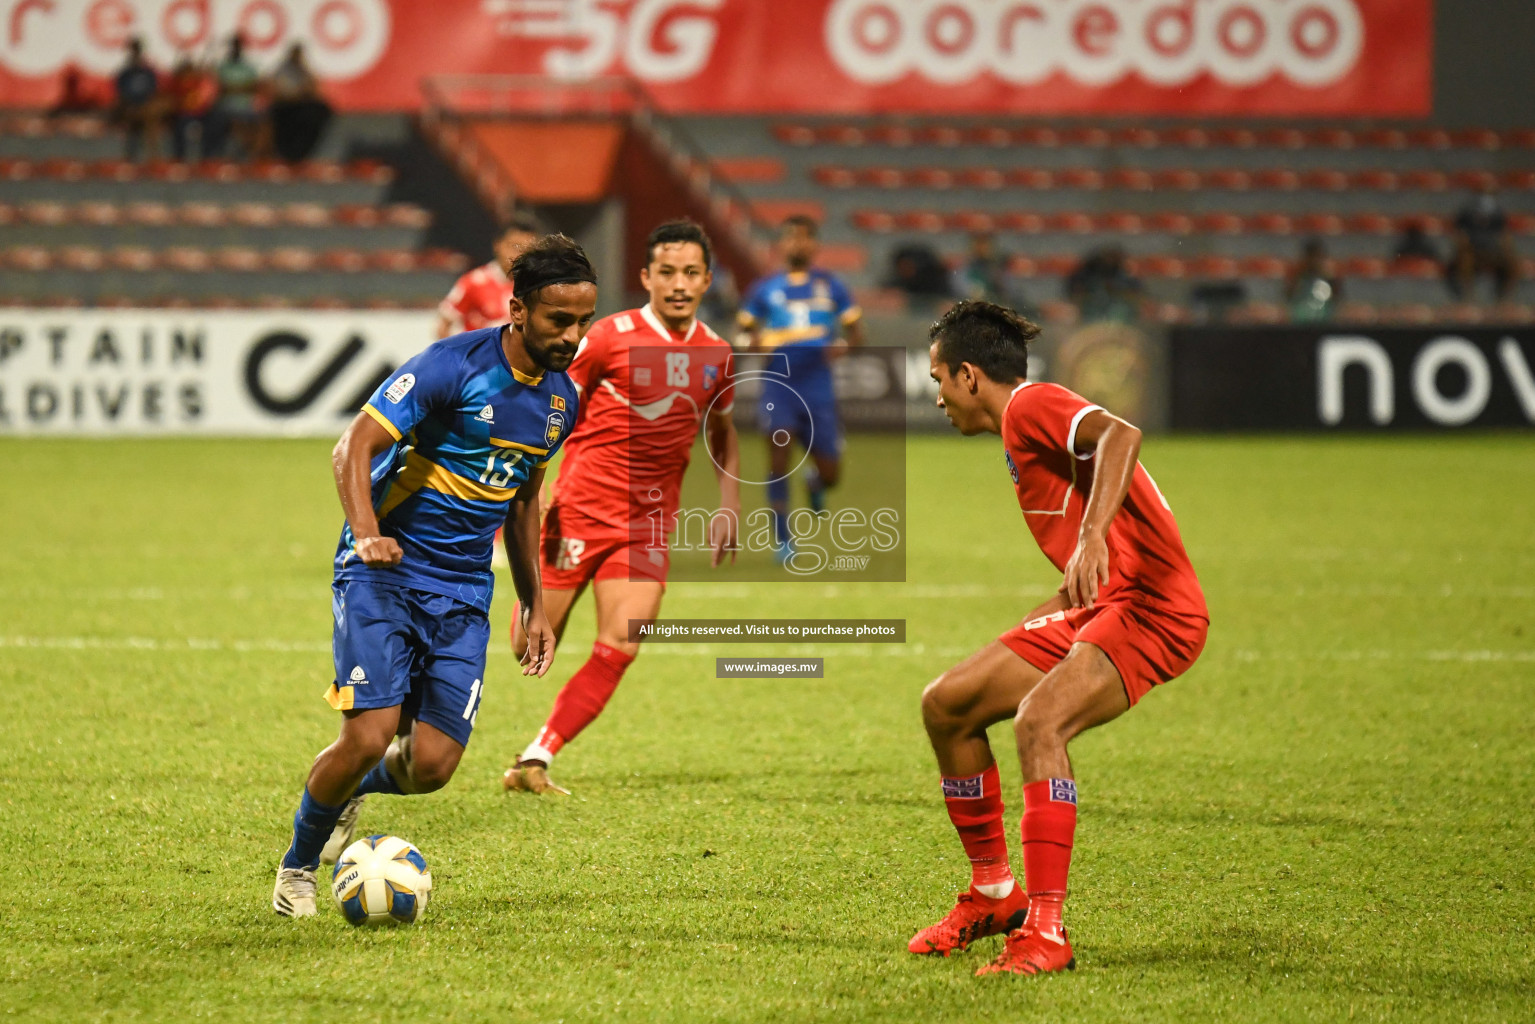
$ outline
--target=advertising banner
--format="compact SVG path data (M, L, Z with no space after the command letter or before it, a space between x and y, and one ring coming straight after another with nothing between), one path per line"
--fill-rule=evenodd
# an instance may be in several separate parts
M1214 328L1177 329L1170 334L1172 427L1199 430L1376 430L1530 426L1535 423L1535 328L1258 329L1237 331Z
M1170 114L1218 114L1422 116L1431 112L1432 0L772 0L188 0L0 0L0 103L45 106L55 95L58 72L72 63L93 74L110 74L120 65L125 40L140 35L152 60L166 68L181 54L211 54L238 31L257 65L267 69L298 41L332 102L349 110L413 109L420 104L420 79L445 73L523 74L570 80L617 74L641 81L665 109L681 113Z
M434 312L229 312L102 310L0 310L0 434L187 434L337 436L382 379L434 339Z

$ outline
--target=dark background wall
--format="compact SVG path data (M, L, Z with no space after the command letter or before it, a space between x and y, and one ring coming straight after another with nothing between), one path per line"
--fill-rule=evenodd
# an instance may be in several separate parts
M1527 127L1535 125L1535 0L1437 0L1434 102L1434 119L1447 126Z

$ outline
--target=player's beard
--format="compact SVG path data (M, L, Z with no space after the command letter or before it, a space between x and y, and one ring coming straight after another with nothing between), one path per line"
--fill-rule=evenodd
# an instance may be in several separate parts
M563 372L569 368L578 350L578 346L568 347L555 343L540 346L535 343L532 338L524 334L524 348L531 360L545 371Z

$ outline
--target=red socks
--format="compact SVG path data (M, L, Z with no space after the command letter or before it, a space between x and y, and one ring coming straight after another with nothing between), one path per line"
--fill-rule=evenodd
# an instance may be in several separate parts
M1026 784L1023 788L1025 807L1021 827L1026 888L1030 901L1028 925L1057 940L1064 940L1061 925L1061 907L1066 895L1070 858L1077 816L1077 793L1075 783L1072 779L1046 779Z
M976 887L1002 885L1012 881L1003 818L1003 809L997 765L993 764L979 775L959 778L943 776L942 785L946 807L972 865L972 885Z
M552 754L573 739L599 716L634 657L597 641L590 657L561 690L537 742Z

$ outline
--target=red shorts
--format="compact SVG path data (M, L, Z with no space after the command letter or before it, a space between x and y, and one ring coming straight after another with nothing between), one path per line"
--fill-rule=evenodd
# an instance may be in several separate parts
M594 579L618 579L652 581L665 584L669 567L669 553L665 548L654 550L647 541L601 529L584 517L562 513L557 502L548 509L542 527L540 551L542 585L550 590L578 590Z
M1064 658L1074 642L1089 642L1102 650L1120 674L1130 705L1135 705L1151 688L1181 675L1194 663L1204 647L1209 621L1202 616L1178 614L1123 600L1099 604L1091 609L1074 609L1026 621L999 637L1001 642L1035 667L1046 673Z

